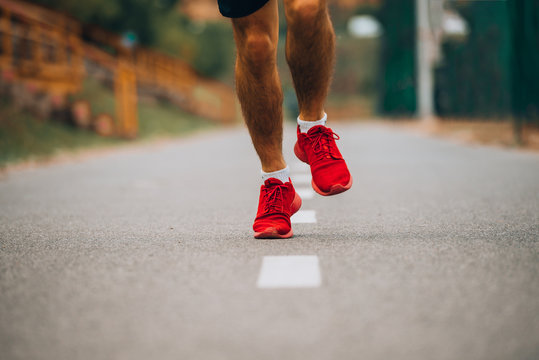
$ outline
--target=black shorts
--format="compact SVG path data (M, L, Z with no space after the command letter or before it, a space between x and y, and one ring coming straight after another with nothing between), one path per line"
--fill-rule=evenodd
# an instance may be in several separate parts
M219 10L222 15L226 17L233 18L237 18L246 16L251 14L255 12L264 6L269 0L218 0Z

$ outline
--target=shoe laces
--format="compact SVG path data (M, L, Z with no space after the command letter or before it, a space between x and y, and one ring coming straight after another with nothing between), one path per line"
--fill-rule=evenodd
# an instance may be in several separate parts
M311 134L306 135L309 140L314 151L318 156L320 158L332 158L337 160L343 158L335 154L332 151L335 145L335 141L340 139L339 135L335 133L329 129L321 127L315 131Z
M264 214L267 214L277 212L281 213L284 212L284 191L287 187L284 185L275 184L270 186L266 186L264 189L264 198L265 202L264 209Z

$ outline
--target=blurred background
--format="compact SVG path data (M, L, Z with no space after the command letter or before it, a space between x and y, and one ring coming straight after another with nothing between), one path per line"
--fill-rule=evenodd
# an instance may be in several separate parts
M61 151L125 143L125 139L138 140L182 135L194 131L242 122L233 87L234 44L229 20L221 17L215 0L36 0L30 1L0 0L0 167L26 160L46 158ZM539 149L539 2L532 0L463 1L459 0L330 0L331 13L337 37L337 63L327 109L332 121L377 121L474 142ZM285 98L284 103L287 118L293 120L297 115L297 103L284 56L286 23L281 13L279 64Z

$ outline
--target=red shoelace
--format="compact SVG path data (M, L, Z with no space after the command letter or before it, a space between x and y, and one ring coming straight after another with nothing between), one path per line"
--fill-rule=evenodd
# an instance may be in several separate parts
M274 212L283 213L284 211L284 199L283 188L286 189L286 185L279 185L277 184L270 187L265 187L264 190L265 191L264 198L265 205L264 208L264 214L269 214Z
M332 158L336 160L342 159L342 157L338 156L333 153L334 141L340 139L339 135L328 129L319 128L317 131L306 135L309 140L314 151L318 156L319 159L324 158Z

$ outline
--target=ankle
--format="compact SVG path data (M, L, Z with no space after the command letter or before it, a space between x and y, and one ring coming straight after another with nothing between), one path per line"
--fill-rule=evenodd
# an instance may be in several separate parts
M298 117L298 119L302 120L303 121L318 121L326 117L327 117L326 113L322 110L318 111L314 111L310 112L305 111L301 111Z
M261 170L262 180L264 183L267 179L271 178L274 178L279 180L284 183L288 182L289 180L290 174L290 170L288 166L285 167L280 169L276 171L268 172Z
M327 118L327 114L323 112L323 116L319 119L312 121L306 121L301 118L301 114L300 117L299 115L297 121L301 133L306 133L313 127L319 125L325 126L326 124Z
M287 167L287 165L284 160L278 160L278 161L262 163L262 171L268 173L269 173L281 170Z

